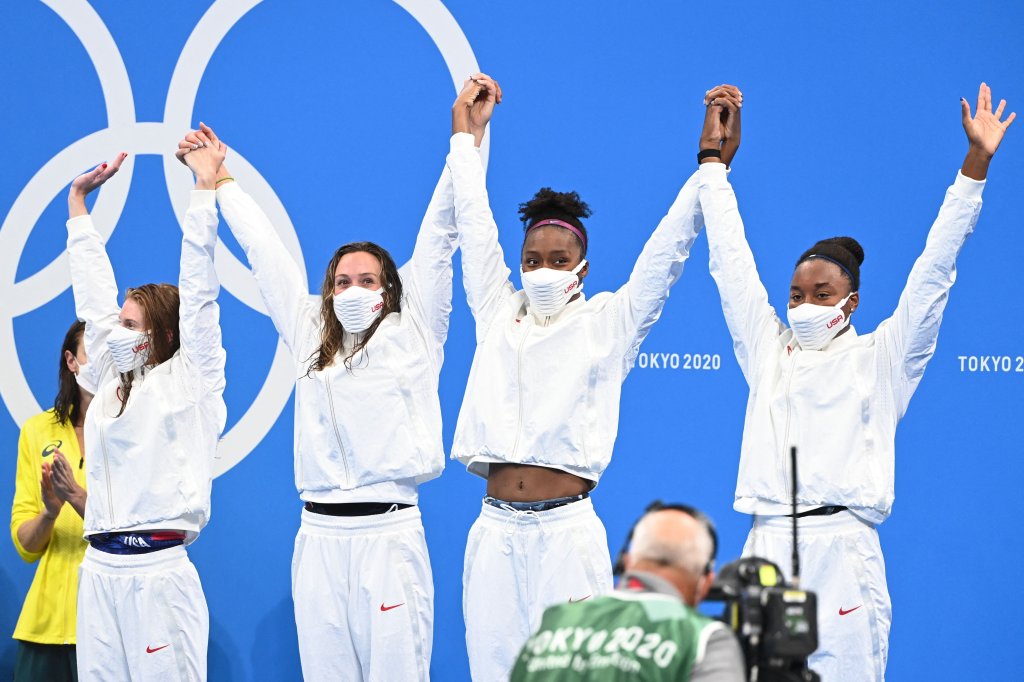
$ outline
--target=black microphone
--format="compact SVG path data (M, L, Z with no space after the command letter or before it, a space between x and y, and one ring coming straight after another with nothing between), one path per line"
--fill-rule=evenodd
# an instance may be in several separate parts
M799 579L800 571L799 567L798 536L797 499L797 468L796 447L792 445L790 453L791 463L792 505L792 528L793 532L792 551L792 581L793 587L799 587Z

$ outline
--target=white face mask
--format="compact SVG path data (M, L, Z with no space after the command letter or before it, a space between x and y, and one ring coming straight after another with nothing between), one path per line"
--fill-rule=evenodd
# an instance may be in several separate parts
M851 292L837 304L833 306L819 305L811 303L804 303L794 308L788 309L787 314L789 324L800 347L805 350L822 350L837 334L848 326L850 322L849 318L841 309L855 292Z
M78 361L76 357L78 371L72 373L75 381L79 388L91 394L95 394L96 390L96 386L92 382L89 377L92 376L90 372L82 372L87 363Z
M382 290L371 290L357 286L351 286L340 294L335 296L333 305L336 316L342 325L345 331L355 334L365 331L381 314L383 307L383 301Z
M150 354L150 339L147 333L131 330L119 325L112 330L107 339L107 345L113 360L119 372L128 373L142 367L148 362Z
M583 286L577 275L588 262L584 259L572 271L565 271L543 268L531 271L521 271L522 284L529 300L532 311L536 314L542 316L550 316L560 312L573 296L581 291Z

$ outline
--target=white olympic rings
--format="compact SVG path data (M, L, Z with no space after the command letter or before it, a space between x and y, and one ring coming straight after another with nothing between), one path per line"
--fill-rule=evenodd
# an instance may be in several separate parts
M130 152L119 173L104 185L91 212L103 237L108 239L125 205L134 167L134 154L161 155L169 197L180 225L187 205L191 181L173 154L183 131L190 128L198 88L209 61L226 33L251 9L263 0L218 0L203 14L186 42L171 77L162 122L137 122L131 85L120 51L98 13L84 0L42 0L73 30L88 54L100 80L109 126L77 140L47 162L29 181L13 203L0 228L0 396L18 425L41 410L30 388L19 359L14 333L14 319L52 301L71 285L66 251L31 276L15 281L18 266L30 234L48 204L76 173L107 158L114 149ZM294 386L294 362L279 340L269 373L251 406L222 438L214 468L215 477L229 470L257 446L281 414ZM479 71L472 48L456 21L440 0L393 0L420 24L441 52L457 93L465 74ZM299 239L287 212L272 188L233 146L231 150L231 171L265 211L304 274L305 268ZM217 273L223 287L248 307L266 313L251 271L218 240L215 255ZM489 131L481 146L486 165Z

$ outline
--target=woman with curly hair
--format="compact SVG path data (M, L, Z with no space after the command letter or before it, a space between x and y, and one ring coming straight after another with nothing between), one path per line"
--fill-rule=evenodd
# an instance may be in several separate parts
M452 455L488 482L479 517L470 532L465 558L463 603L471 672L476 681L506 680L519 649L539 624L544 609L554 603L586 599L612 589L612 569L605 531L588 498L610 461L617 430L621 385L635 362L640 345L657 319L703 224L697 201L696 175L689 179L641 252L627 283L614 293L600 292L588 298L581 292L591 266L586 259L589 236L583 221L591 211L575 192L560 193L545 187L519 208L525 231L520 257L521 292L513 287L488 202L482 163L474 147L502 94L496 82L481 73L468 80L453 109L452 148L448 163L452 171L467 299L476 321L477 348L455 434Z

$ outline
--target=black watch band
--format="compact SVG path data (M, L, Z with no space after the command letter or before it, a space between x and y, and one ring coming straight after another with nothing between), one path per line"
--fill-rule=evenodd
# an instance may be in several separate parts
M721 151L718 149L705 149L698 152L697 157L697 161L699 165L703 159L708 158L716 158L721 159Z

